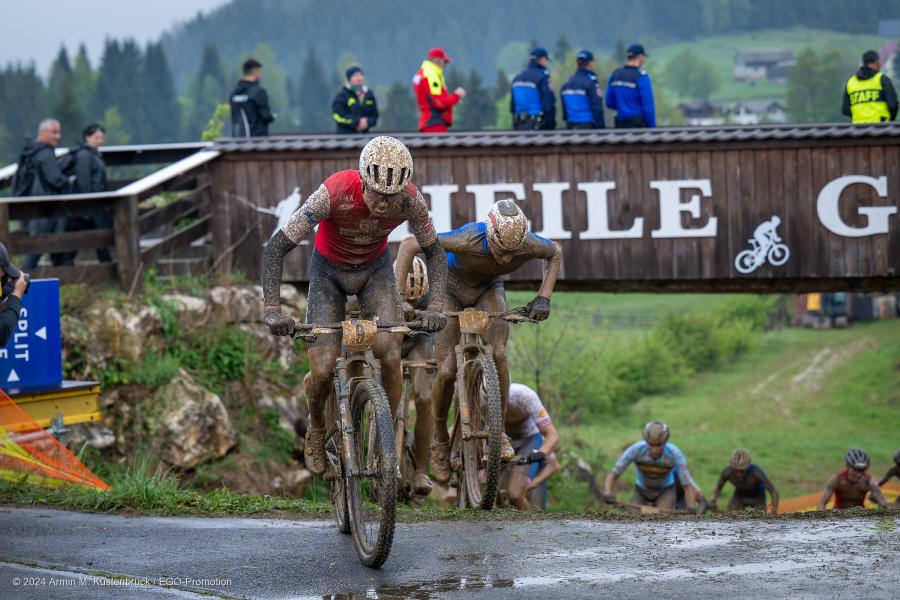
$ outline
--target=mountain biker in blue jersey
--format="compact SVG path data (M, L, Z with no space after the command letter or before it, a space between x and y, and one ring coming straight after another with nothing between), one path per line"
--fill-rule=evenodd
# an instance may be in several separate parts
M633 461L637 467L637 477L635 490L630 503L642 506L653 506L666 510L674 509L677 496L676 477L685 490L688 505L704 500L702 492L689 473L684 455L678 447L668 442L669 434L668 426L660 421L650 421L645 427L643 433L644 439L629 446L615 464L604 483L604 499L609 503L613 504L617 502L613 492L616 481Z

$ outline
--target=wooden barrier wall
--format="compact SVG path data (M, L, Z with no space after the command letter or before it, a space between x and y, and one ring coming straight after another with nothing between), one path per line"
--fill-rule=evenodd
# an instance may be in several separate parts
M754 140L690 143L603 144L448 147L411 147L415 163L414 181L424 192L439 232L483 217L488 206L499 198L516 198L531 221L533 230L558 241L565 250L560 288L589 290L802 291L900 289L900 136L870 138L849 136L836 139ZM304 198L332 173L357 166L358 149L231 151L226 150L211 165L214 203L213 230L219 271L237 269L256 280L262 247L277 225L277 217L258 209L273 209L298 186ZM756 227L777 216L781 222L773 229L786 247L741 264L745 273L735 264L740 252L750 249ZM310 248L306 244L287 257L285 280L305 282ZM511 287L533 287L541 276L536 263L509 277Z

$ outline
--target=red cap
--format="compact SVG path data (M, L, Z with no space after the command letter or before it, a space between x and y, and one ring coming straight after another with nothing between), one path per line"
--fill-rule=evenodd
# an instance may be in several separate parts
M428 52L427 57L431 59L442 59L449 63L451 59L442 48L431 48Z

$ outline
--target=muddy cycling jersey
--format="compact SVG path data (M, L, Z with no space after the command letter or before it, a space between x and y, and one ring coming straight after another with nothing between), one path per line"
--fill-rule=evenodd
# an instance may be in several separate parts
M650 447L645 440L641 440L629 446L613 466L612 473L619 477L631 463L635 463L637 470L636 486L649 491L661 490L674 486L676 474L683 487L691 486L697 487L689 473L683 453L673 443L665 443L662 454L657 458L653 458L650 454Z
M834 502L834 508L839 509L864 506L864 502L867 494L871 493L872 500L878 502L883 501L883 496L879 486L872 475L866 472L855 482L850 480L848 476L849 469L845 469L831 476L825 490L833 492Z
M551 418L536 392L524 384L512 383L509 390L505 427L507 435L514 440L522 440L536 435L552 423Z
M315 237L315 248L327 259L338 264L356 266L369 264L387 249L387 238L391 231L408 220L411 230L422 248L433 243L436 235L424 199L418 189L412 184L407 184L401 193L402 198L391 211L382 216L376 216L371 213L363 198L362 181L358 170L345 170L331 175L305 202L291 217L282 230L294 244L299 244L313 226L320 225Z
M512 259L508 263L500 264L493 256L488 246L485 222L470 223L452 231L438 234L438 239L447 252L449 272L452 280L456 280L471 288L484 288L501 276L511 273L533 259L551 259L559 252L558 248L553 242L528 231L521 247L513 253Z
M735 495L745 499L762 497L765 498L765 493L767 489L772 489L772 486L763 470L755 464L751 464L743 473L742 477L738 478L737 472L730 466L725 467L721 473L719 483L720 487L727 481L731 483L735 488Z

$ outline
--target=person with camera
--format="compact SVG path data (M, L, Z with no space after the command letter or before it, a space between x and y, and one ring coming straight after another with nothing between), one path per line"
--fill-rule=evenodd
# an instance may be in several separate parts
M27 290L28 284L27 276L10 263L8 254L4 245L0 243L0 282L2 282L2 299L0 299L0 346L5 346L15 331L22 307L21 300Z

